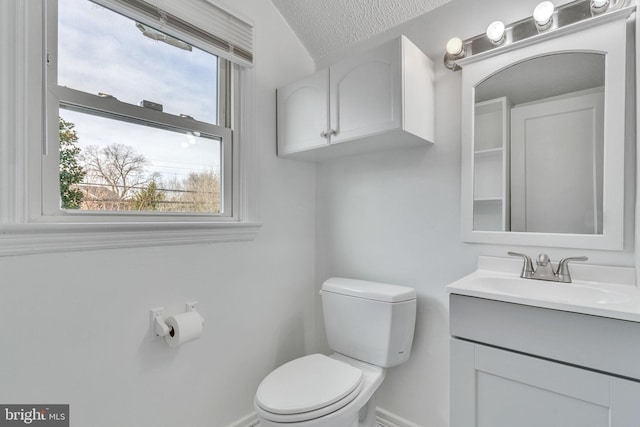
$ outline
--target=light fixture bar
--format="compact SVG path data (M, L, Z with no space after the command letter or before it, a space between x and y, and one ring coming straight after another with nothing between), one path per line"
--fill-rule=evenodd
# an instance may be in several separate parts
M537 23L535 18L531 16L504 27L504 33L501 39L492 41L489 37L492 32L488 27L488 32L462 41L463 57L454 57L449 52L445 54L445 65L453 71L461 69L458 61L465 60L475 55L486 53L493 50L502 49L514 44L542 34L551 33L557 30L579 22L597 18L610 12L624 8L630 0L577 0L555 8L546 24ZM541 9L547 9L544 4Z

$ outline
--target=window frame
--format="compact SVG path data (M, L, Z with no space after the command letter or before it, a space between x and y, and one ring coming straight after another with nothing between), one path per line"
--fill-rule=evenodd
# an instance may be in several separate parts
M91 222L99 219L103 221L129 221L131 216L144 217L149 221L162 221L164 217L178 216L187 221L202 220L220 221L225 220L234 220L234 207L233 203L234 183L237 179L236 169L233 164L232 110L223 104L234 104L239 91L237 79L232 79L233 75L227 72L227 60L218 57L218 80L217 121L220 125L203 122L192 119L123 102L115 98L103 97L68 87L58 85L57 70L58 60L58 0L46 3L47 20L45 78L47 89L45 95L47 126L43 154L43 176L42 207L32 206L42 213L43 217L57 217L60 222L72 221ZM222 147L221 164L221 205L224 211L220 213L128 211L89 211L65 209L60 209L59 192L59 137L57 120L53 120L63 107L69 109L141 125L147 125L160 128L198 132L221 140ZM117 11L107 6L109 2L103 0L100 5L131 20L152 26L153 22L132 10L120 6ZM188 34L173 29L163 28L163 32L175 37L188 38ZM204 50L213 55L210 48L198 41L194 47Z
M70 213L61 209L54 214L46 210L44 200L52 197L51 176L55 176L55 199L59 199L58 120L57 98L48 91L46 81L47 35L51 28L47 9L53 0L38 0L26 2L1 2L0 26L4 35L17 42L0 53L0 88L7 96L0 99L0 184L0 256L30 253L54 252L60 250L76 250L253 240L260 227L256 214L256 160L253 103L254 69L227 62L224 72L240 84L231 86L225 107L230 113L229 133L233 139L232 147L224 154L230 158L233 174L230 190L232 194L232 213L227 216L204 214L152 214L141 212L114 215L84 211ZM153 121L159 112L129 105L142 111L145 118ZM179 124L188 119L174 116ZM112 101L104 99L90 101Z

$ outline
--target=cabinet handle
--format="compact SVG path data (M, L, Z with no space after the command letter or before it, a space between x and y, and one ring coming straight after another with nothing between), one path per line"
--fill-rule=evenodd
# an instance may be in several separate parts
M338 131L333 129L332 128L329 132L323 131L319 135L323 138L327 138L331 136L334 136L338 134Z

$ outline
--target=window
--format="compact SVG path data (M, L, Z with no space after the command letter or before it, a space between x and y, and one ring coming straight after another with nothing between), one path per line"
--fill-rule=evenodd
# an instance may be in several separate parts
M252 125L252 25L214 5L215 0L37 0L3 3L0 18L3 35L17 42L0 52L1 76L0 122L0 254L76 249L252 239L259 225L254 220L255 156Z
M111 213L151 212L169 214L184 213L232 216L233 171L232 160L233 141L230 127L230 109L223 105L231 88L231 76L226 71L227 61L169 34L171 30L163 31L88 0L58 0L57 16L48 39L57 43L49 43L47 74L48 93L59 110L49 109L50 123L58 116L57 135L50 135L51 140L59 137L61 145L58 162L60 173L59 191L48 187L49 198L44 201L44 211L50 214L71 214L75 211ZM55 156L49 156L48 161L55 162ZM135 18L136 9L128 11ZM58 201L51 195L59 193Z

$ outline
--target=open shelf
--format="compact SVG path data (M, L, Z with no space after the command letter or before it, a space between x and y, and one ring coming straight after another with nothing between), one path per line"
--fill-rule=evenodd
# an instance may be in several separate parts
M509 163L509 126L510 104L506 97L501 97L496 99L475 103L474 138L474 230L485 231L505 231L510 228Z

